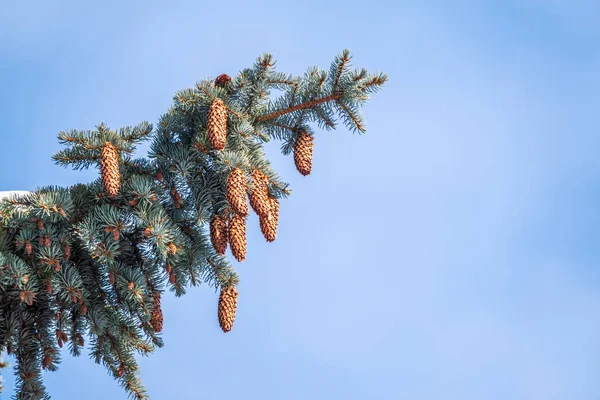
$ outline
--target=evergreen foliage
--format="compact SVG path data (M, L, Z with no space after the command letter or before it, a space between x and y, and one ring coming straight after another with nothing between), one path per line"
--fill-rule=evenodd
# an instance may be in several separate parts
M270 54L261 55L252 67L242 70L234 79L222 74L217 80L202 80L193 87L176 93L172 107L160 117L155 128L147 122L114 131L102 123L91 131L66 130L57 136L64 148L53 156L57 164L75 169L100 167L102 175L95 182L67 187L43 187L27 195L13 196L0 202L0 351L15 356L16 399L50 399L42 379L42 370L56 371L61 360L61 348L66 345L71 356L80 356L86 344L95 362L103 365L133 399L149 398L139 378L136 355L147 355L164 344L158 331L162 328L162 311L157 315L161 293L168 290L181 297L188 287L203 283L220 290L227 303L220 304L219 319L225 331L231 329L236 308L231 296L240 280L228 258L223 255L227 230L223 224L234 221L229 233L237 252L245 252L246 193L251 197L252 208L261 215L261 227L268 241L274 240L280 200L291 194L288 186L274 171L262 148L271 139L281 140L284 155L293 152L299 135L310 135L310 146L315 133L312 124L326 130L335 129L338 118L349 130L361 133L366 129L359 109L387 80L386 75L350 69L351 54L346 50L337 56L328 71L311 68L301 78L276 71ZM137 144L151 139L149 158L132 158ZM217 215L220 225L209 234L209 224ZM312 157L312 147L304 153L298 157ZM223 249L215 250L214 242Z

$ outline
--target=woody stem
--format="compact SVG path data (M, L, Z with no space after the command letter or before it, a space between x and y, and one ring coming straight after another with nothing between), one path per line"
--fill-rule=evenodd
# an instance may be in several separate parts
M273 112L258 119L258 122L265 122L276 118L282 115L297 111L299 110L311 108L319 104L331 101L339 100L343 93L336 93L328 96L317 99L312 100L279 110Z

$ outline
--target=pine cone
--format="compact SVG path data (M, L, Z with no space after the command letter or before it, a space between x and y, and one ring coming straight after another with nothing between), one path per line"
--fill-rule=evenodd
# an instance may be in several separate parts
M178 192L174 184L171 187L170 194L176 208L181 208L182 202L182 198L180 194Z
M226 194L227 200L234 212L242 216L246 216L248 213L248 207L246 199L247 180L243 171L235 167L229 175L227 182Z
M297 170L304 176L310 174L312 166L313 150L314 145L313 141L313 137L307 132L303 130L298 136L294 145L294 160Z
M50 354L45 354L44 359L43 357L42 367L43 369L47 369L49 366L51 362L51 358Z
M257 215L262 216L267 216L269 212L269 207L270 205L268 195L268 185L267 187L268 180L266 176L259 170L255 169L252 173L253 188L250 194L250 205Z
M216 98L211 105L208 111L208 120L207 124L209 141L212 147L217 150L224 150L226 142L227 120L227 110L224 103L220 98Z
M118 193L120 184L119 160L117 151L111 142L106 142L103 146L101 151L100 164L102 182L106 192L111 197L115 197Z
M220 74L215 80L214 84L215 86L224 87L232 81L231 77L226 74Z
M270 208L270 212L265 216L260 216L260 225L261 231L263 235L268 242L273 242L276 238L278 225L279 211L279 203L277 199L273 197L269 197Z
M160 333L162 331L163 323L163 315L161 307L161 296L160 292L156 291L152 291L152 312L151 314L150 323L156 333Z
M229 286L222 289L219 297L218 312L218 316L219 322L221 329L226 333L232 330L236 314L237 304L238 292L234 286Z
M232 253L236 259L240 262L244 261L246 257L247 250L246 241L246 217L236 214L230 219L228 229L229 237L229 241Z
M214 215L210 222L210 239L213 246L218 255L224 255L227 247L228 242L228 238L227 225L225 220L222 216L218 215Z
M69 261L71 253L71 249L68 243L65 243L63 246L64 258Z

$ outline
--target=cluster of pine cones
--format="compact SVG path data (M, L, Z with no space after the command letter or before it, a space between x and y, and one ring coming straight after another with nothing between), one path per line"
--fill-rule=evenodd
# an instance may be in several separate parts
M233 256L240 262L245 260L247 251L246 232L246 220L249 210L246 198L247 192L250 202L250 206L259 217L261 231L267 242L272 242L276 239L279 214L279 203L277 199L270 195L268 188L268 177L258 169L254 169L251 173L251 187L249 187L246 175L240 168L233 168L227 179L226 196L230 209L225 215L214 214L210 222L210 236L211 242L218 255L224 255L229 242ZM207 126L209 143L214 149L222 150L226 147L227 131L227 108L223 101L218 98L213 101L209 109ZM232 286L222 287L219 299L218 312L219 323L224 332L228 332L232 329L236 312L238 291ZM307 131L299 131L294 144L294 160L297 170L304 176L310 174L312 166L313 138ZM231 81L229 76L222 74L215 81L215 85L226 88Z
M226 191L226 197L230 208L225 215L214 214L210 222L210 240L218 255L224 255L229 243L233 255L239 263L246 259L247 248L246 233L246 224L249 211L246 197L248 193L251 207L259 217L261 233L269 243L276 239L279 214L279 201L268 192L268 177L261 171L255 168L251 173L251 188L244 171L239 168L233 168L228 177ZM216 98L209 107L207 124L209 144L216 150L222 150L226 147L227 135L227 108L222 99ZM106 194L112 198L118 194L120 183L118 152L112 143L106 142L101 150L100 159L101 178ZM294 160L297 170L304 176L309 175L312 169L313 147L313 136L307 132L303 130L296 132L294 146ZM234 286L222 287L219 300L218 313L220 326L224 332L231 331L235 317L238 293ZM161 332L163 320L160 304L160 293L153 291L153 313L150 321L156 332ZM232 80L225 73L215 79L215 85L226 88ZM174 199L177 207L178 200Z

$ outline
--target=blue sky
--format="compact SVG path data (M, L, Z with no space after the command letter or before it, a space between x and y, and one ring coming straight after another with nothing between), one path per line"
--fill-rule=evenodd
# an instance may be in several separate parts
M142 361L142 377L154 399L324 399L565 400L596 399L600 391L600 274L596 265L600 257L600 141L598 113L600 106L600 3L593 1L527 0L483 1L359 1L246 2L234 0L226 2L61 2L23 1L0 6L0 134L3 140L0 190L31 190L42 184L67 185L96 178L97 170L74 172L54 166L49 156L60 148L55 137L61 129L88 129L103 121L114 128L147 120L153 123L170 105L173 94L203 78L240 71L263 52L273 53L280 70L298 74L314 64L326 69L337 52L349 47L356 66L389 73L390 83L365 107L369 133L360 137L343 129L316 134L313 174L305 179L295 171L292 160L278 154L278 145L268 147L276 168L292 185L295 194L282 204L278 240L272 244L264 243L256 219L250 219L248 260L238 266L242 281L235 330L224 336L217 326L215 292L203 286L182 297L164 299L166 347ZM102 399L126 399L118 384L87 357L66 357L59 372L45 375L54 399ZM8 372L6 397L12 396L13 376Z

